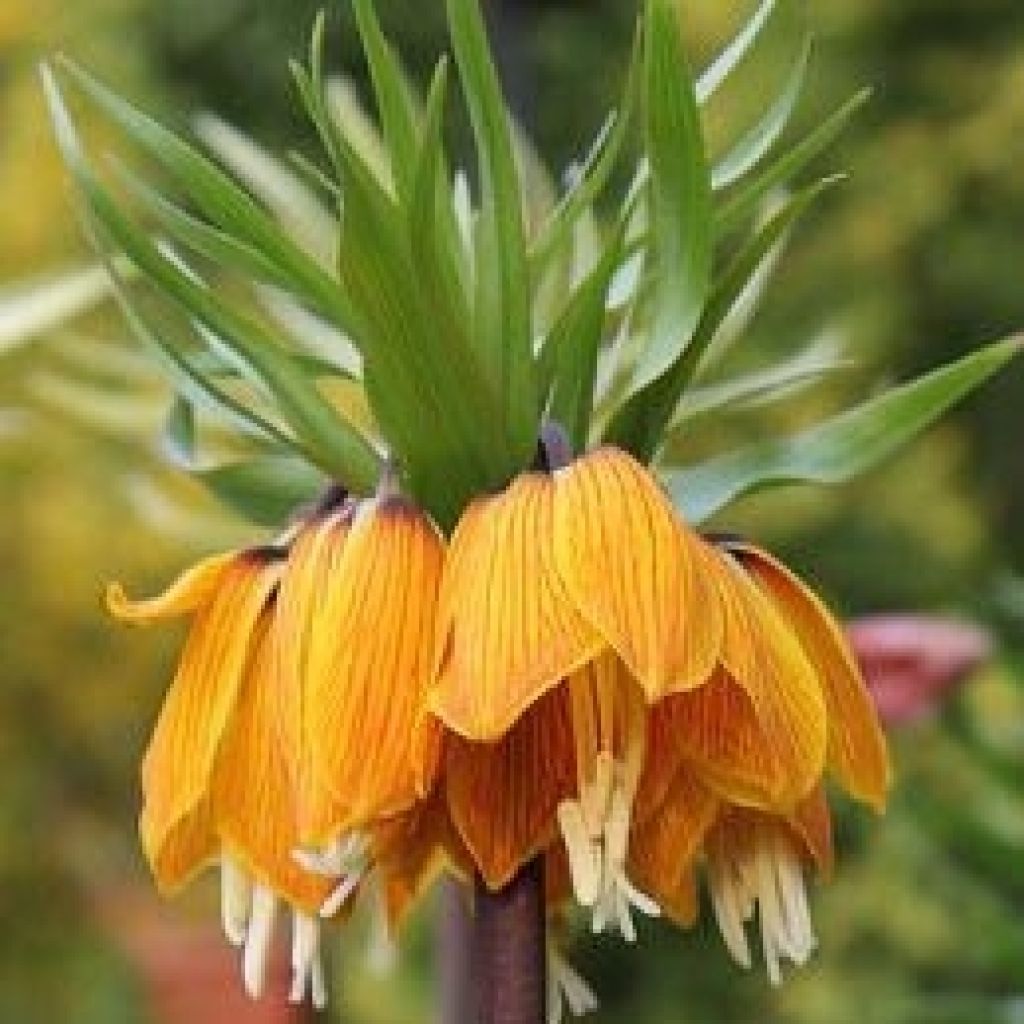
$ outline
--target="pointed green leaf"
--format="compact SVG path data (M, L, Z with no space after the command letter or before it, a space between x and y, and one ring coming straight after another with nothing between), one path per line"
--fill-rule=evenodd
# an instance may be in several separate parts
M686 348L701 317L710 284L713 241L711 189L697 102L688 73L678 30L675 6L666 0L650 0L645 42L646 142L650 166L649 203L649 236L655 276L655 292L649 336L636 371L634 387L637 391L660 377Z
M403 202L407 202L412 188L417 149L415 120L406 87L405 78L383 33L376 15L374 0L353 0L357 26L369 64L379 113L390 158L390 166L398 194Z
M84 91L130 138L167 171L203 213L224 231L251 246L279 266L296 289L313 300L319 308L330 311L333 318L347 330L352 318L343 292L315 261L298 247L248 194L217 166L171 132L129 104L70 61L62 60L61 65Z
M529 278L518 176L515 164L507 113L490 51L478 0L446 0L451 38L476 139L480 173L481 199L476 238L476 261L474 309L474 335L488 379L502 397L502 417L516 461L523 467L532 461L536 449L539 414L534 367Z
M870 89L865 89L855 95L797 144L787 151L722 207L714 218L718 233L724 233L732 229L745 217L755 212L762 200L775 188L788 184L790 180L831 144L853 116L864 104L870 96Z
M743 495L766 487L799 482L834 484L846 482L874 467L924 430L942 414L997 372L1024 347L1024 338L1017 337L981 349L968 356L870 400L819 425L790 437L752 444L699 465L665 474L670 494L688 521L697 525Z
M314 500L328 483L321 474L304 461L289 456L267 455L248 460L229 463L211 468L193 470L192 476L227 506L256 524L277 530L301 506Z
M235 311L150 243L150 239L122 213L88 164L52 73L45 65L42 71L44 88L61 151L94 217L107 235L144 274L233 350L274 397L283 416L294 429L312 458L355 490L366 492L375 486L378 466L375 452L362 436L326 403L313 386L261 326Z
M681 397L691 381L704 355L720 327L774 248L801 215L822 192L839 179L830 178L809 187L789 199L760 229L754 237L738 254L715 285L691 344L662 376L631 396L615 413L605 434L605 440L629 451L644 462L650 461L664 441L664 434Z
M803 88L811 51L811 39L807 38L783 88L761 120L742 137L735 145L714 167L712 174L712 182L714 190L721 190L735 183L759 163L768 153L782 135L791 117Z
M745 22L738 34L701 75L696 83L696 93L699 101L702 105L711 97L750 51L768 22L776 6L776 0L763 0L749 20Z
M643 52L643 22L641 18L634 41L620 107L605 120L581 166L573 173L571 185L539 233L531 248L531 275L534 281L539 280L551 259L566 247L572 236L573 228L582 214L593 205L607 185L626 140L639 97L641 59Z
M607 294L612 277L620 259L624 228L621 223L609 241L597 265L577 288L545 340L541 358L542 375L551 375L553 390L549 415L567 430L574 451L583 451L588 444L599 350L603 335Z
M690 421L712 412L729 411L790 397L819 381L824 377L851 366L851 361L840 356L835 346L814 344L794 356L775 365L730 378L719 382L689 389L685 393L669 428L669 435L689 425Z

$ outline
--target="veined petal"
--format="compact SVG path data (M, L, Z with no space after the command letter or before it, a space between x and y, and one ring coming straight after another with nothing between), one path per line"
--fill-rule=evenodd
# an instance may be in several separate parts
M176 827L208 796L211 777L222 739L237 705L238 694L249 659L254 629L280 576L280 562L255 551L229 565L212 600L197 612L142 765L145 831L151 861L159 859L161 847Z
M444 558L444 542L426 516L399 498L386 498L364 503L358 511L333 573L334 578L321 614L325 630L331 630L330 641L312 646L304 713L311 750L314 792L302 796L300 812L303 845L321 845L339 834L408 809L417 798L417 780L413 757L414 731L430 677L438 593ZM324 814L325 803L345 810Z
M657 705L652 716L652 753L645 778L648 790L654 765L660 763L669 768L685 760L704 782L730 803L758 808L787 809L806 792L806 771L799 769L793 774L790 762L779 756L773 737L769 735L748 693L720 667L708 683L696 691L671 697Z
M395 932L412 906L446 867L461 875L468 876L472 873L472 863L451 821L442 791L438 789L426 800L407 812L383 823L374 830L373 855L383 878L385 899L390 929Z
M212 801L217 829L223 843L235 859L246 866L251 876L309 913L315 913L329 893L327 880L300 869L292 854L297 845L295 794L290 782L275 723L277 706L275 691L279 683L277 671L276 636L271 627L274 615L268 610L258 626L253 655L238 699L238 705L225 733L213 772Z
M695 772L683 766L679 771L658 812L635 830L631 838L628 863L631 880L642 890L650 894L677 923L688 927L695 920L697 908L693 869L697 857L708 831L714 822L720 806L719 798L700 782Z
M820 874L827 879L832 873L834 866L834 850L832 838L831 815L824 789L820 784L797 806L790 819L790 827L802 842L809 856L814 862Z
M724 639L721 658L723 667L748 696L768 744L784 771L788 783L786 797L795 802L811 791L824 770L827 736L826 704L817 675L796 638L771 601L729 554L715 553L724 572L716 573L724 616Z
M476 866L489 887L496 890L507 884L524 864L548 847L556 838L556 811L560 802L576 794L576 772L568 696L564 688L553 691L531 706L503 739L495 743L470 742L455 734L447 735L445 747L445 780L451 817Z
M629 456L613 448L604 447L555 472L555 561L572 601L622 659L653 702L669 692L699 687L710 675L719 653L723 630L717 596L708 572L702 544L682 521L649 472Z
M452 539L442 587L438 627L439 680L430 697L430 709L454 731L470 740L493 741L503 736L527 708L606 646L597 633L575 609L554 566L554 482L546 474L528 473L516 478L504 493L475 502L465 512Z
M185 571L161 594L153 598L134 601L128 598L120 583L108 583L105 596L105 603L110 614L123 621L138 624L190 614L209 603L222 583L225 573L232 564L247 559L251 553L233 551L205 558Z
M219 857L220 845L213 826L213 819L209 799L204 799L168 831L159 820L155 822L148 806L144 808L140 819L139 830L143 850L154 876L158 889L165 895L172 895L182 888L205 867Z
M295 791L302 794L312 793L319 788L323 797L327 796L323 784L313 778L312 742L309 733L310 666L314 651L334 643L336 623L326 618L325 611L332 584L339 585L336 575L351 521L352 506L324 510L305 524L292 542L275 607L275 624L278 677L273 688L277 705L275 717L287 768Z
M817 672L824 693L828 715L828 761L839 782L852 796L869 804L880 812L884 809L890 781L890 769L885 741L872 700L840 627L817 596L783 565L763 551L745 545L735 548L744 567L767 592L800 642L807 657Z

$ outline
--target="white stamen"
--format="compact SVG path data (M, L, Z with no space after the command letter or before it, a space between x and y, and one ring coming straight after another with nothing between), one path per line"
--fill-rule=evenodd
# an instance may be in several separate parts
M799 856L792 843L779 828L761 828L755 835L753 846L734 857L729 856L712 859L709 868L709 883L716 916L725 943L734 959L744 967L751 967L751 957L744 926L757 913L768 977L774 986L782 981L781 960L786 959L799 966L805 964L816 946Z
M599 1006L596 996L587 982L565 959L553 944L548 944L548 963L547 1024L561 1024L564 1014L564 1007L567 1005L572 1015L578 1017L597 1010Z
M370 837L364 833L354 832L338 838L321 850L297 849L292 851L293 860L306 871L340 882L325 900L319 911L321 917L326 919L334 916L350 897L370 869Z
M240 947L245 941L252 896L252 885L251 880L242 867L230 855L224 854L221 859L221 912L223 929L228 940L233 946Z
M258 884L253 888L251 913L243 951L242 970L244 987L249 996L257 1000L262 994L264 988L267 966L278 900L271 888Z
M628 943L636 940L636 930L632 918L633 909L649 916L660 916L660 908L654 900L634 887L627 877L626 870L632 802L632 794L623 770L605 751L596 760L592 782L584 785L578 800L566 800L559 805L557 816L567 854L574 893L579 904L592 909L592 931L599 935L613 922Z
M320 932L319 922L314 918L295 910L293 915L292 960L292 978L289 1001L295 1004L301 1003L308 992L315 1007L322 1008L326 1001L326 988L319 954Z
M320 908L320 917L324 919L332 918L339 911L359 885L363 877L363 872L353 872L343 876L340 882L326 899Z

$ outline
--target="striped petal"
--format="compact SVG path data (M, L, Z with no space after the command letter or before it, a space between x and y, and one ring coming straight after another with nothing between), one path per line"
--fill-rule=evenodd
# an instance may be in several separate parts
M238 706L224 737L212 781L212 800L217 830L225 847L234 859L245 866L250 876L306 911L314 914L329 893L325 880L300 869L292 856L297 843L295 793L291 786L275 722L278 703L275 692L280 682L277 671L276 638L270 627L273 617L268 611L259 627L252 658L239 697Z
M184 572L161 594L154 598L134 601L128 598L122 586L117 582L108 584L105 597L106 606L111 615L125 622L139 624L192 614L210 602L221 585L228 569L234 564L252 557L252 552L227 552L204 559Z
M280 562L268 560L264 554L251 553L229 565L212 600L197 611L174 678L162 708L142 766L146 847L152 863L160 859L162 846L187 816L196 811L208 795L212 774L225 732L238 703L238 696L249 660L254 629L280 576Z
M628 455L613 448L601 448L555 473L555 547L557 568L574 603L624 661L652 702L670 692L698 687L709 677L718 656L722 633L718 603L701 542L682 521L650 473Z
M522 866L550 845L556 838L555 815L560 802L576 794L576 773L569 705L565 689L558 689L534 704L503 739L495 743L470 742L455 734L447 735L444 770L451 817L485 883L495 891L507 884Z
M530 473L518 477L504 493L477 501L466 510L452 538L443 581L438 630L439 679L430 699L430 708L451 729L470 740L493 741L503 736L529 707L572 672L595 656L605 646L595 630L576 612L554 565L554 482L546 474Z
M362 504L332 573L333 579L321 616L332 634L330 643L314 645L311 652L304 714L311 750L314 791L304 796L300 812L303 845L321 845L343 833L408 809L417 798L417 780L412 757L414 731L430 677L438 591L444 557L444 543L427 517L400 499L388 498Z
M192 880L201 870L219 859L220 844L215 832L212 811L209 800L205 798L168 830L160 820L155 820L150 807L145 806L138 825L143 850L160 892L165 895L173 895Z
M801 839L808 855L814 862L820 874L826 879L830 877L834 867L834 852L832 836L831 816L824 789L820 784L797 806L789 821L791 830Z
M660 703L654 710L652 751L659 752L658 761L668 766L686 760L704 782L730 803L758 808L787 808L806 792L806 772L799 770L793 775L788 761L779 756L773 738L766 730L747 692L720 667L707 685L691 693L677 695Z
M797 577L771 556L753 547L743 546L736 549L744 567L766 592L799 640L808 659L816 671L824 693L828 714L828 762L838 781L854 798L864 801L880 812L884 809L891 778L885 739L870 695L841 629L822 602Z
M349 530L352 508L347 506L318 514L301 529L292 543L276 603L275 622L278 679L274 688L277 705L275 719L288 772L296 792L305 795L320 791L328 814L340 813L327 799L329 792L323 783L313 777L312 741L309 735L309 715L310 665L315 657L323 658L323 650L334 643L336 624L324 614Z
M676 923L687 927L695 921L697 910L696 893L693 876L693 868L706 835L715 820L720 804L719 799L699 781L695 773L683 767L678 773L658 813L633 832L630 844L628 866L631 881L655 899Z
M786 786L782 798L794 802L810 792L824 770L827 734L826 705L817 676L797 639L770 600L727 553L715 553L723 571L716 573L724 616L724 640L721 658L723 668L747 695L773 756L784 770Z

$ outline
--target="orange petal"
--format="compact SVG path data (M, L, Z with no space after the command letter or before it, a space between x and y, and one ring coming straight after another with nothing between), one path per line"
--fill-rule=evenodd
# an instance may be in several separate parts
M320 784L313 776L312 742L309 733L310 662L314 657L313 652L333 643L336 627L324 614L332 585L337 585L336 573L350 525L352 507L344 507L315 516L302 528L291 545L276 604L274 629L277 636L278 679L273 691L277 700L276 723L292 784L298 793L312 793ZM321 795L326 799L329 793L321 787ZM328 811L335 812L328 799Z
M208 604L197 611L176 672L162 708L142 766L142 782L149 849L154 858L171 832L208 794L210 779L224 734L234 710L249 657L253 632L280 574L280 563L251 555L235 561L224 573L220 586Z
M135 624L190 614L209 603L222 583L226 570L234 563L253 556L247 552L227 552L204 559L184 572L159 596L147 600L131 601L119 583L109 583L106 591L105 602L109 613L120 620Z
M712 670L719 653L722 629L715 589L709 578L701 542L682 521L649 472L622 451L605 447L578 460L555 473L555 547L557 568L574 603L624 661L652 701L669 692L701 686Z
M160 822L155 822L148 808L144 808L139 828L143 850L160 891L165 895L174 895L205 867L217 859L220 852L220 844L213 827L213 819L209 801L204 799L188 814L169 830L160 828Z
M303 843L319 845L350 829L356 829L409 808L418 796L413 754L414 732L430 677L438 593L444 557L444 543L427 518L402 500L389 499L364 503L357 513L335 567L329 593L319 616L330 641L311 647L304 717L311 750L314 791L303 796L300 814Z
M790 828L802 841L808 854L815 863L820 874L827 880L831 875L834 867L834 851L832 837L831 817L824 789L820 784L796 808L790 819Z
M658 705L652 715L655 738L652 742L648 773L656 760L668 767L685 759L706 783L730 803L747 806L782 809L790 807L805 792L803 774L798 774L795 784L786 761L778 756L772 738L766 731L748 694L720 668L708 684L696 691L671 697Z
M492 741L504 735L525 710L566 676L593 657L604 645L599 636L576 611L554 567L554 483L549 476L530 472L517 478L504 493L477 501L466 510L452 539L443 581L438 632L439 681L430 698L430 709L457 733L471 740Z
M576 775L569 704L564 688L547 694L524 714L504 739L496 743L475 743L451 733L446 740L445 775L451 817L478 870L490 888L496 890L507 884L521 867L556 840L556 812L559 802L576 794Z
M631 838L628 863L629 877L636 886L653 897L677 923L688 927L695 920L697 907L692 869L705 837L715 820L720 804L719 799L701 783L693 772L684 768L678 774L658 813L636 829Z
M872 700L841 629L820 600L795 575L766 553L750 546L742 546L737 549L745 569L754 576L775 603L779 611L799 640L807 657L817 672L823 689L828 711L828 761L840 783L852 796L869 804L880 812L884 807L890 782L890 769L885 741Z
M817 675L796 638L769 599L728 554L715 553L723 571L716 574L724 616L723 667L748 696L773 755L785 772L786 790L783 797L794 802L807 794L819 779L824 768L827 733L826 706Z
M472 872L471 862L451 822L442 792L438 790L426 801L416 805L413 809L382 824L374 830L373 855L384 880L384 891L390 927L395 933L415 901L426 891L447 866L462 874Z
M321 906L331 887L323 879L300 869L292 856L297 844L295 793L291 786L275 722L278 703L274 694L279 682L276 667L275 636L270 627L273 616L268 611L259 627L259 635L239 697L238 706L225 734L217 760L211 788L216 826L224 845L255 879L312 914Z

